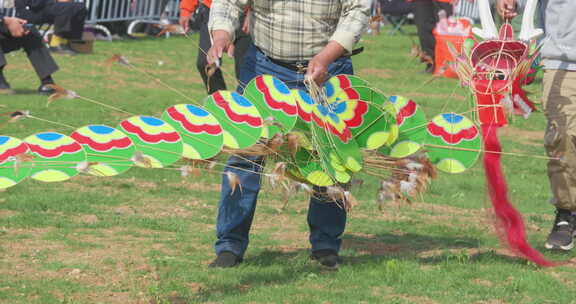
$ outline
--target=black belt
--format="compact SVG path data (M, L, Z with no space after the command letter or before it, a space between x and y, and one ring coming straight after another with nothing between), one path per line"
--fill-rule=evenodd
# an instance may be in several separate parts
M260 52L266 56L269 60L275 64L296 72L300 73L304 73L309 63L309 61L287 61L279 60L272 58L268 56L257 47L256 47ZM364 47L360 47L360 48L355 49L349 54L345 55L341 57L350 57L361 53L364 49Z

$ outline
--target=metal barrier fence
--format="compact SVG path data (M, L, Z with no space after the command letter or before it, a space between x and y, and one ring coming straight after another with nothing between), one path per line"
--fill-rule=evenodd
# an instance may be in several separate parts
M85 3L88 13L86 20L86 27L95 29L104 32L108 40L112 40L112 36L109 30L104 26L98 23L125 21L131 23L128 27L128 34L132 34L133 30L137 24L142 23L157 24L177 21L179 16L179 6L180 0L75 0L75 2L80 2ZM7 16L15 16L14 0L0 0L0 14Z
M138 0L134 1L128 0L84 0L89 12L87 19L87 23L111 22L118 21L153 20L167 19L172 20L177 20L179 11L179 0Z
M479 21L480 17L479 16L479 11L477 3L477 1L471 0L460 0L454 8L454 15L456 16L469 18L475 22Z
M180 0L75 0L75 2L84 2L89 12L85 23L94 24L104 22L125 21L148 20L156 20L165 19L173 21L178 19L179 9L179 4ZM14 4L14 0L0 0L0 14L7 16L15 16Z
M84 2L89 12L86 23L93 24L104 22L145 20L150 21L163 19L173 21L178 19L180 0L74 0L77 2ZM478 6L475 0L459 0L454 10L456 16L468 17L475 21L479 20L479 13ZM0 14L7 16L14 16L15 12L13 8L15 0L0 0ZM526 0L519 0L519 7L522 7ZM495 1L491 0L492 4Z
M454 15L462 17L467 17L471 19L476 22L478 22L480 18L479 14L479 10L477 0L459 0L457 4L454 8ZM526 3L526 0L517 0L518 10L520 12L522 12ZM490 4L494 7L496 0L489 0ZM496 17L496 13L493 7L493 16Z

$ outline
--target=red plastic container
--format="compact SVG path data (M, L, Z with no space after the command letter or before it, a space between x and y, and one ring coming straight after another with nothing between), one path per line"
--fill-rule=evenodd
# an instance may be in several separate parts
M450 78L457 78L457 75L450 66L450 63L454 61L454 59L448 47L448 43L452 44L457 51L461 51L464 41L468 38L473 38L470 19L466 18L451 17L443 21L445 22L441 31L440 26L441 20L434 30L433 33L436 41L435 50L434 75L438 76L442 76Z

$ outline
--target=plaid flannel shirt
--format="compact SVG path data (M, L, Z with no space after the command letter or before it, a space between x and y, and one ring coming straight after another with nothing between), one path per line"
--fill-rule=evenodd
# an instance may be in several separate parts
M276 60L291 61L298 61L309 60L318 53L332 40L340 44L347 52L351 52L354 46L358 41L368 22L370 12L371 0L214 0L211 8L209 26L210 31L217 30L224 30L230 34L233 40L235 30L239 25L239 18L246 7L250 7L251 19L251 35L256 46L268 56Z

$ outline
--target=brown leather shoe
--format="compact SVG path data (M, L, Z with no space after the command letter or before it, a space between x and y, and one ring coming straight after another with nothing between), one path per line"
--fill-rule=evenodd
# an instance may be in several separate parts
M333 270L337 270L339 265L343 262L342 261L337 252L333 250L329 249L323 249L312 252L311 258L314 260L318 261L320 264L328 269Z
M227 268L234 267L241 263L243 259L237 256L233 253L229 251L224 251L219 254L218 255L216 259L210 264L209 265L210 268Z

